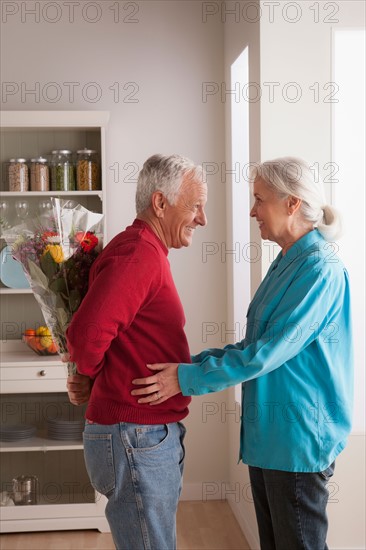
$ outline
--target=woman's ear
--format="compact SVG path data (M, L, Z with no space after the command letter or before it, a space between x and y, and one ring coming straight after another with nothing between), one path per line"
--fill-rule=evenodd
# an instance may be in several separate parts
M289 196L287 200L288 202L288 215L292 215L299 210L300 206L301 206L302 200L297 197L293 196Z
M164 195L161 191L158 191L153 193L152 198L152 207L155 214L158 218L162 218L164 215L165 210L166 206L166 199Z

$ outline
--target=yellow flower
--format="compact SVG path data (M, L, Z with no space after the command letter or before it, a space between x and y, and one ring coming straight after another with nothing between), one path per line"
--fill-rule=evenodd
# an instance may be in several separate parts
M60 263L64 261L64 257L62 247L59 245L54 244L50 244L45 247L43 254L43 255L49 252L51 256L56 263Z

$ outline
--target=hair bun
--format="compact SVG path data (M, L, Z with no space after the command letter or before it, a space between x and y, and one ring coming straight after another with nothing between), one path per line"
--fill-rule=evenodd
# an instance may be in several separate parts
M321 207L323 214L323 221L318 224L318 229L323 235L326 240L330 241L337 240L342 234L342 229L341 216L336 208L328 204Z

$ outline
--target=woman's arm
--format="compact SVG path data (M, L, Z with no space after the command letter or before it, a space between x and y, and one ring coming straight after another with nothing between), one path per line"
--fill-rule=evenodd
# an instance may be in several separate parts
M278 368L298 354L319 336L337 309L341 307L344 296L345 277L342 284L335 284L318 269L312 268L301 272L291 283L282 299L270 317L262 334L258 334L258 338L244 347L242 343L224 348L221 352L211 355L204 353L193 358L202 358L199 363L189 364L158 364L149 367L160 372L152 376L134 382L141 384L152 384L154 388L166 400L180 390L185 395L199 395L219 391L242 382L262 376ZM151 388L147 387L138 390L134 390L133 394L144 396L151 394ZM140 402L153 402L153 396L150 396L150 401L145 396L146 401Z

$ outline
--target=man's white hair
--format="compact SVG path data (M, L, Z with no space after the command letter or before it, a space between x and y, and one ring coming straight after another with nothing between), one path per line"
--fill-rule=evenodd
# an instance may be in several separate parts
M138 179L136 193L136 211L138 215L150 206L153 193L157 191L161 191L171 205L174 205L179 194L182 183L187 176L198 183L203 182L204 172L202 166L197 166L188 158L175 154L168 156L164 156L159 154L155 154L146 160L139 174Z

